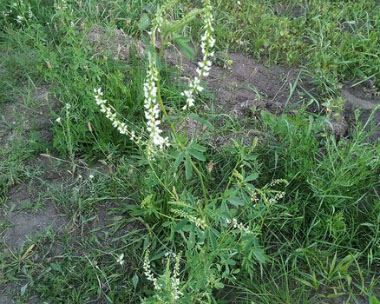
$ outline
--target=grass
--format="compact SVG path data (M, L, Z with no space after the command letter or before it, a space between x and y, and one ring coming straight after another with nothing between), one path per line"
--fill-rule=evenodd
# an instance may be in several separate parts
M209 90L201 94L198 103L208 104L211 114L207 114L200 104L190 117L201 125L202 131L193 137L178 127L172 146L153 161L146 157L140 146L115 130L94 102L93 89L102 86L106 97L118 113L139 130L144 127L143 89L147 63L135 41L148 41L147 35L159 1L66 1L2 1L0 11L11 13L0 16L0 51L3 56L0 65L0 107L7 110L0 125L0 237L7 237L13 228L13 220L24 213L41 214L53 205L66 223L35 234L16 249L0 244L0 292L16 303L132 303L159 303L158 296L170 303L331 303L335 299L341 303L379 303L380 238L379 228L380 144L368 140L369 136L358 121L347 138L336 138L327 124L328 117L301 109L296 113L275 116L265 111L254 111L255 118L239 118L213 111L215 99ZM365 81L379 74L379 7L375 1L289 1L262 0L235 2L216 0L214 25L218 51L228 64L228 51L244 52L269 65L278 64L300 66L319 88L318 103L340 99L339 86L348 81ZM186 116L181 110L183 85L178 79L181 71L160 61L161 89L169 115L165 120L183 127ZM122 61L118 56L120 46L97 48L109 43L103 34L91 41L89 34L100 29L129 46L128 58ZM177 35L189 37L195 45L199 43L201 18L194 18ZM199 4L186 0L172 9L170 17L177 20ZM20 205L13 191L17 185L28 185L29 200ZM42 86L48 90L51 100L56 100L57 106L47 105L35 93ZM173 280L177 276L180 280L179 290L184 294L173 302ZM222 147L215 144L215 137L225 137L238 133ZM148 276L147 263L162 289L158 290ZM40 127L48 123L52 140ZM246 139L247 126L257 132ZM177 45L192 53L186 44ZM128 35L120 38L118 28ZM17 116L16 126L8 120ZM16 103L25 100L22 107ZM20 23L15 19L24 16Z

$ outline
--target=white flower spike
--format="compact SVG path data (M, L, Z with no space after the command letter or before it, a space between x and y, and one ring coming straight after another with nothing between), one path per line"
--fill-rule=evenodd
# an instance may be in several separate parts
M214 57L214 53L212 50L215 44L215 39L213 36L214 29L212 25L213 20L212 9L211 5L209 0L204 0L204 2L206 9L204 17L205 22L204 25L204 33L201 38L201 42L202 60L198 62L198 66L196 70L197 76L189 82L188 89L181 93L181 95L186 97L186 103L183 109L185 110L193 106L195 101L193 96L198 93L203 91L203 88L200 84L201 79L208 77L211 69L212 63L212 58Z

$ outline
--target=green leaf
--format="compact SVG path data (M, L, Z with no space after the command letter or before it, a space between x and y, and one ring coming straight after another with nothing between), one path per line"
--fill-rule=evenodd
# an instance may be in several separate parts
M340 297L346 294L344 293L332 293L334 294L329 294L327 295L327 299L332 299Z
M255 241L255 248L253 249L253 253L258 261L261 263L265 263L266 262L266 258L264 250L260 247L257 241Z
M59 272L63 274L63 273L62 269L60 265L56 263L51 263L50 265L52 269Z
M201 161L206 161L206 158L203 153L193 149L189 149L187 150L190 155L197 159Z
M196 53L194 49L194 48L189 45L190 39L191 38L179 36L175 38L174 37L174 42L183 54L187 57L191 59L192 59L195 57Z
M311 288L314 288L312 284L309 282L305 280L300 278L296 278L297 281L302 284Z
M187 156L186 158L185 165L185 175L187 180L191 179L193 171L192 165L191 162L190 157Z
M150 20L147 14L145 12L141 17L138 23L138 27L140 31L144 31L145 30L149 27L150 23Z
M138 282L139 280L139 276L138 278L137 274L134 274L133 278L132 279L132 283L135 290L137 287Z
M371 296L369 300L369 304L380 304L380 302L375 296Z
M245 178L246 183L247 182L254 181L258 178L259 174L258 173L254 173Z
M209 235L211 247L214 250L218 249L217 248L217 244L215 236L213 232L211 231L209 231Z
M179 166L182 162L184 157L184 153L180 152L178 152L176 158L176 159L170 170L170 172L177 172Z
M207 120L194 113L190 113L192 114L189 114L189 118L196 121L201 124L207 126L211 131L215 129L214 128L212 124Z
M261 110L261 117L264 123L268 126L272 128L276 125L276 120L277 118L272 114L268 112L263 110L262 112Z
M176 232L181 231L184 226L185 226L188 221L189 220L183 220L176 224L175 228L174 226L174 231Z
M25 285L21 287L21 296L25 296L24 295L28 286L28 283L26 284Z
M198 144L194 143L192 143L189 147L189 148L202 152L206 152L207 150L207 148Z
M232 198L228 198L229 203L230 203L234 206L243 206L244 204L244 200L243 202L240 198L236 197L230 197Z

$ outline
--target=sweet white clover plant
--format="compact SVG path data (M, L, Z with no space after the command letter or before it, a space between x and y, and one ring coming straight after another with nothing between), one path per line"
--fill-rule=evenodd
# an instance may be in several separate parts
M100 111L103 112L120 134L127 135L133 142L146 145L148 157L170 145L169 137L163 134L162 121L162 115L166 116L166 110L160 92L159 71L157 67L156 60L157 55L154 51L158 33L166 37L163 33L165 31L174 31L183 26L193 19L198 14L202 14L202 20L204 20L203 30L203 34L201 38L201 45L202 59L197 65L196 76L188 82L188 88L180 94L186 98L183 109L187 109L194 106L196 94L202 91L201 80L209 75L214 55L213 48L215 44L215 39L213 35L214 30L212 24L213 20L212 7L209 0L203 0L204 9L196 10L191 12L180 21L176 21L171 23L166 21L163 16L167 10L171 8L177 0L173 0L168 2L158 10L152 24L152 28L149 34L152 48L148 48L148 69L143 87L144 95L144 110L146 122L147 140L143 141L141 136L136 136L133 126L129 126L117 118L117 114L111 106L107 105L107 100L103 97L103 93L101 88L94 89L96 104L100 107ZM164 48L164 40L162 43L162 49ZM160 55L162 56L162 50Z

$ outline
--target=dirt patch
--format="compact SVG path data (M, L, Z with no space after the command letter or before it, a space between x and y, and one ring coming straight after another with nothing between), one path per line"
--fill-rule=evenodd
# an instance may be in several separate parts
M297 18L305 15L306 11L305 7L298 3L290 3L292 2L287 3L284 1L286 3L279 3L275 5L274 9L274 13L279 16L283 16L288 18L291 19Z
M311 79L302 74L300 70L284 66L265 66L247 55L235 53L218 54L214 65L206 82L214 95L214 104L218 113L228 113L239 119L248 118L258 111L265 110L273 114L280 114L284 112L295 112L313 96L318 99L318 91L312 84ZM346 102L345 115L338 121L332 118L329 125L338 137L347 136L354 117L354 110L360 108L363 112L360 119L364 124L370 116L371 112L380 101L380 93L375 88L373 81L369 80L363 85L352 87L345 86L342 90L342 95ZM129 53L130 46L137 45L141 56L145 48L142 42L137 42L125 35L120 29L106 29L99 27L93 27L88 33L88 41L98 54L111 53L115 59L126 59ZM164 58L169 65L182 68L181 81L186 83L189 77L195 77L196 63L186 58L176 50L170 48L165 51ZM280 4L274 8L277 14L286 15L291 18L296 18L307 13L302 5L290 5ZM191 138L200 131L201 127L193 121L188 120L179 129L188 129L188 133ZM373 140L380 137L380 113L378 109L374 116L374 123L377 127ZM312 105L307 109L311 112L319 113L320 109L316 105ZM160 48L159 42L156 48ZM224 141L219 138L217 141Z
M140 55L142 55L144 51L143 48L142 43L137 43L135 40L124 33L123 30L119 29L106 28L98 26L94 26L88 30L87 36L87 42L92 48L96 55L105 56L111 56L113 59L118 60L116 59L124 60L128 59L131 51L131 46L135 47Z
M211 71L208 81L209 86L216 94L218 102L227 113L231 113L238 117L243 116L248 114L250 108L255 107L259 109L264 109L277 114L281 113L288 107L297 103L301 104L304 97L301 90L295 90L293 95L291 95L290 86L296 85L299 89L302 85L303 81L296 82L298 72L294 69L284 67L280 66L266 67L246 55L233 53L227 56L231 62L229 70L219 66L215 66Z
M379 92L375 88L374 83L370 82L352 87L354 86L347 85L342 88L342 96L345 101L345 114L346 118L351 124L355 122L354 120L355 114L354 115L355 110L359 110L361 113L359 117L359 121L364 125L366 125L366 130L373 130L373 133L370 138L371 141L374 141L380 138L380 96ZM373 117L372 121L368 122L372 115Z
M66 222L64 218L59 213L51 202L42 198L40 194L43 190L40 183L34 184L25 182L10 188L5 201L2 206L0 217L2 223L0 239L2 243L14 250L20 249L27 238L43 232L51 228L58 232ZM47 87L43 86L31 90L27 92L22 91L21 96L14 102L1 105L0 134L0 143L3 149L1 153L2 160L6 161L8 155L12 155L16 142L21 143L21 148L25 147L29 144L31 132L37 132L40 139L46 142L50 142L52 138L51 130L51 114L57 106L57 102L51 95ZM42 176L42 172L56 172L52 166L48 166L37 159L32 162L33 164L25 163L24 168L29 167L29 172L39 180ZM10 171L15 168L9 168Z
M33 194L23 185L13 188L11 193L8 199L8 203L13 210L1 219L8 222L10 227L5 232L1 239L2 242L4 242L13 249L20 249L23 244L30 236L34 236L40 233L44 232L50 228L57 232L61 231L66 222L65 218L58 212L53 204L45 202L40 211L31 212L24 207L33 202Z
M216 63L211 70L209 78L205 80L215 97L214 103L219 113L227 113L239 118L250 116L253 109L264 110L277 114L298 109L309 97L308 94L312 95L316 94L316 89L312 86L309 78L302 76L299 70L284 66L276 66L266 67L247 55L235 53L217 54ZM106 29L102 27L92 27L87 34L87 41L95 53L103 55L110 54L115 59L125 60L128 56L131 46L137 46L137 50L140 55L144 54L145 46L141 41L137 41L127 36L121 29ZM169 65L180 67L182 71L181 83L186 83L188 77L194 77L197 66L195 62L188 59L173 48L167 48L163 57ZM292 11L295 15L303 13L302 6L293 6L282 9ZM158 41L156 46L159 50L161 46ZM313 107L312 111L317 110Z
M63 182L61 173L53 173L61 171L55 169L59 166L40 157L33 161L34 164L29 166L36 172L35 180L19 184L11 188L7 196L3 212L0 217L0 221L6 223L6 228L4 232L0 237L1 241L12 249L18 250L29 237L34 237L51 229L55 232L61 232L68 221L56 208L53 202L43 196L46 181L52 184L59 184Z
M363 296L356 296L355 299L352 299L351 297L350 301L348 296L339 296L341 297L336 297L338 298L328 300L325 302L323 303L330 304L368 304L368 298Z
M316 91L307 79L300 76L299 70L283 66L278 66L266 67L247 55L235 53L231 53L226 55L219 55L216 63L211 70L209 78L206 80L208 86L215 95L215 105L219 108L221 113L227 113L239 118L248 115L252 108L263 109L275 114L280 114L286 110L290 111L298 109L306 99L305 91L313 95ZM170 65L180 65L183 69L183 75L195 76L196 64L179 55L177 52L169 51L165 53L165 58Z
M38 131L43 139L47 141L51 141L51 134L50 129L51 123L50 121L51 113L57 106L57 100L52 97L47 87L45 86L34 89L31 94L25 93L25 96L18 98L16 102L9 103L1 105L0 124L0 144L7 148L14 141L22 139L26 140L30 131Z

